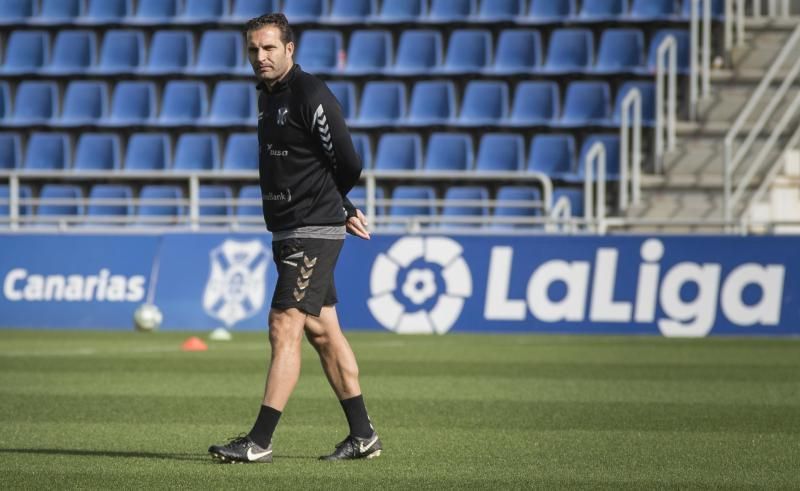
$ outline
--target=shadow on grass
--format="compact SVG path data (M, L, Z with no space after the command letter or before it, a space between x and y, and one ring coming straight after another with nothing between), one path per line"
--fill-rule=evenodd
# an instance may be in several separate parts
M190 461L205 461L209 463L218 464L219 462L214 460L206 453L169 453L129 451L95 450L80 449L16 448L0 448L0 454L16 454L53 455L89 457L135 458ZM316 457L293 455L279 455L275 459L288 459L317 460Z

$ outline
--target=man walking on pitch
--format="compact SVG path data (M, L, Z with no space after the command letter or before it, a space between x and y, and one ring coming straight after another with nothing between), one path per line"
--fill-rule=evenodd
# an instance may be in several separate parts
M341 330L334 305L337 301L333 272L346 232L369 240L365 217L345 197L360 176L361 167L338 103L323 81L303 71L292 59L295 48L292 30L283 14L269 14L250 20L245 27L248 56L259 83L258 121L259 171L265 221L273 236L273 256L278 274L269 317L269 338L272 352L262 405L254 425L248 434L208 448L213 457L224 462L272 462L272 434L300 375L302 332L318 352L326 377L342 405L351 432L324 461L378 457L383 449L369 419L360 388L356 358Z

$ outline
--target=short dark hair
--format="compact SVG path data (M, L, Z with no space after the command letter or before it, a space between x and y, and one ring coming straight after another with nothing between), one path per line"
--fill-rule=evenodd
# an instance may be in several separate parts
M283 13L270 13L249 20L244 27L244 32L245 36L250 32L269 26L275 26L281 31L281 40L285 46L290 42L294 42L294 33L286 17Z

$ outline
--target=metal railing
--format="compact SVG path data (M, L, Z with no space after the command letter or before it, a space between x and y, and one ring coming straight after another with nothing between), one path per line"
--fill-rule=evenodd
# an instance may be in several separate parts
M137 233L147 228L182 227L199 231L208 226L226 226L234 230L251 226L260 230L264 229L263 218L259 216L247 217L232 215L210 216L200 213L200 206L228 205L232 207L261 205L261 199L200 199L200 186L202 182L221 181L251 184L257 182L257 172L141 172L85 172L77 173L66 171L0 171L0 182L5 179L9 184L9 199L0 198L0 205L8 205L8 216L0 216L0 225L7 224L11 230L17 230L20 226L37 225L44 231L46 225L61 230L84 230L88 227L115 226L114 233L123 232L117 225L136 225ZM553 186L549 176L536 171L468 173L458 172L432 172L418 173L397 171L391 172L365 171L361 177L367 188L366 210L369 226L407 223L411 227L417 226L411 223L464 222L484 225L507 222L512 225L551 225L573 220L571 215L560 214L551 218L550 211L553 198ZM533 184L541 190L542 200L522 203L491 200L481 203L492 209L498 206L518 206L540 210L541 217L471 217L465 220L455 217L377 217L376 206L400 203L392 200L376 201L376 181L391 182L459 183L463 182ZM26 184L41 184L59 182L89 185L98 181L136 184L152 180L178 185L189 193L184 197L172 199L105 199L101 201L87 198L20 198L20 181ZM72 205L87 208L90 203L97 205L165 205L176 206L187 212L177 215L155 216L110 216L86 215L40 216L36 214L21 215L20 207L29 208L41 205ZM468 205L447 200L450 205Z
M619 210L624 211L628 209L629 204L638 205L641 199L641 163L642 159L641 150L642 126L641 122L642 116L642 98L640 90L635 87L625 95L621 104L620 151ZM632 148L630 148L630 140L632 140Z
M799 96L786 108L786 93L798 79L800 72L800 57L796 56L800 48L800 26L798 26L788 40L727 134L724 141L723 194L723 211L726 222L732 220L739 202L752 184L754 178L762 168L769 153L773 151L778 139L798 112ZM769 138L754 159L748 161L748 166L740 180L735 182L734 173L751 151L754 141L764 129L767 122L775 118L780 104L785 108L784 113L777 125L771 129ZM784 69L787 62L792 63L781 84L771 99L767 100L767 92L775 80L779 70ZM759 104L765 104L756 122L744 136L743 126ZM743 136L745 140L735 149L735 142Z
M596 142L590 148L585 158L584 199L584 217L587 223L594 223L595 229L600 234L605 233L606 228L605 224L606 214L606 150L602 142ZM596 163L597 169L597 179L594 178L594 167ZM595 194L592 186L596 187L596 212L595 209Z
M693 122L697 118L698 92L702 91L702 99L710 98L710 67L711 45L711 0L691 0L690 29L690 84L689 117ZM700 46L699 24L702 15L702 50ZM698 9L702 4L702 14L698 16ZM701 56L701 60L698 64L698 51Z
M675 150L676 128L677 86L677 42L674 36L670 35L663 39L657 49L656 72L656 123L655 146L655 171L660 174L663 170L663 163L665 151L665 129L666 131L666 150ZM667 84L667 113L664 112L665 75L668 79ZM664 57L668 56L668 67L665 74Z

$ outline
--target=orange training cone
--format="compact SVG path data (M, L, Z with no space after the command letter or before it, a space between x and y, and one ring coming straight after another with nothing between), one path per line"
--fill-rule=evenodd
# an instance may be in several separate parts
M181 346L182 351L206 351L208 348L207 344L202 340L196 336L192 336L185 341Z

